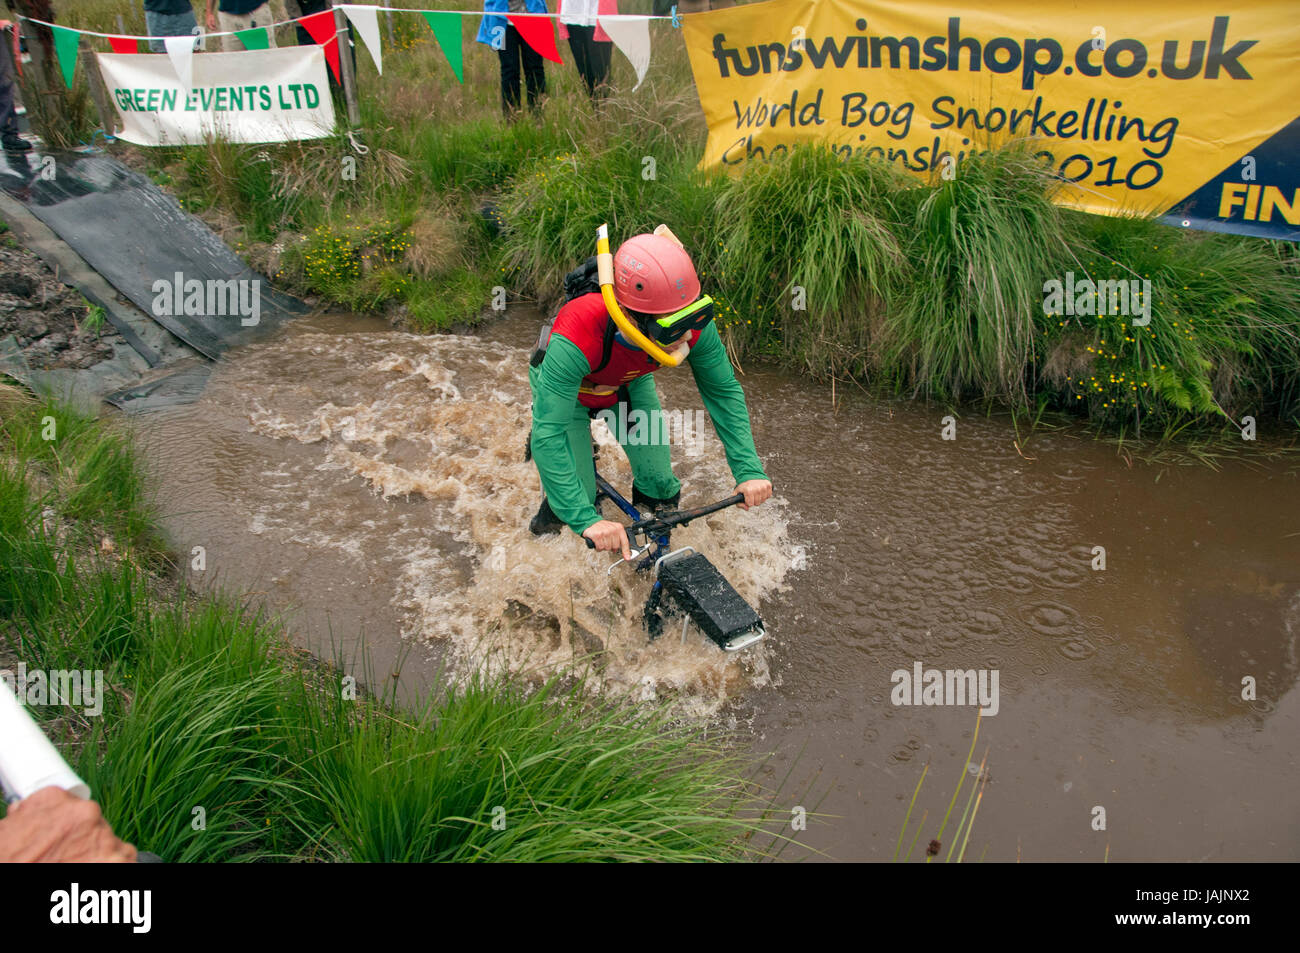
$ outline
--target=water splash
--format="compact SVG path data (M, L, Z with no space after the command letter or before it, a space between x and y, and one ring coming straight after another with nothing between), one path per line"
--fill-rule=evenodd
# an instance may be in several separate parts
M583 667L594 690L637 698L670 697L684 715L707 716L746 686L767 685L770 677L764 644L729 656L692 628L683 642L677 629L650 644L640 616L651 580L625 566L606 574L614 556L592 552L570 531L537 539L525 529L541 497L536 469L522 455L531 420L525 351L460 335L335 334L307 333L280 338L243 365L242 384L253 394L248 422L257 434L320 447L320 468L363 479L382 498L421 498L429 504L419 514L428 531L425 539L394 554L392 602L403 610L409 639L450 644L457 672L481 668L542 675L569 666ZM707 555L754 606L781 588L791 564L786 503L779 498L751 512L729 509L674 532L674 546L691 545ZM710 432L696 454L674 453L684 501L701 504L730 492L732 485L720 442ZM602 471L616 486L631 487L627 460L603 423L594 425ZM293 388L259 387L257 367L283 380L284 369L304 362L353 368L353 376L317 372ZM356 548L353 539L317 540L318 544ZM340 535L365 534L365 527L339 526Z

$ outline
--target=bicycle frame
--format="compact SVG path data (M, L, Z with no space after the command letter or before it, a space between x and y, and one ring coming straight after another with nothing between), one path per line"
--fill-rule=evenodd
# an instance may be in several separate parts
M634 505L623 496L597 472L595 477L597 489L597 503L602 496L609 499L631 519L634 525L645 519ZM669 551L671 529L658 536L648 536L646 549L641 552L647 554L635 566L638 572L652 568L656 559Z

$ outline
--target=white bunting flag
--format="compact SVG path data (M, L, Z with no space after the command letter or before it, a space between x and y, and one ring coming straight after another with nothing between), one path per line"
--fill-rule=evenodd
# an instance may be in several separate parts
M339 8L343 9L348 18L356 28L366 47L370 52L379 73L382 74L382 55L380 43L380 34L377 17L379 13L375 7L352 5L345 5L339 4Z
M648 68L651 52L648 17L623 16L603 17L598 19L600 25L631 63L637 75L637 83L633 90L640 87Z
M192 88L192 70L194 50L194 37L191 35L163 37L167 53L180 80L183 88L187 90Z

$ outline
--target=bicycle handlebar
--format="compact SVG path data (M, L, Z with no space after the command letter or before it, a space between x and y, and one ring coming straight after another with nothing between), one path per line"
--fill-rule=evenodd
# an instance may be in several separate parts
M744 502L744 494L738 493L729 498L694 509L666 511L637 521L625 527L629 536L640 535L652 535L668 531L675 526L685 526L693 520L731 506ZM588 548L594 549L596 545L588 538L583 536Z

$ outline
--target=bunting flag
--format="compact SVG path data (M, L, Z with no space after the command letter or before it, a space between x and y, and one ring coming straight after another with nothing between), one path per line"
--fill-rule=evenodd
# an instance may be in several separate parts
M621 52L627 57L633 67L637 77L637 82L634 90L640 86L647 72L650 60L651 46L649 31L649 22L648 18L599 17L597 21Z
M422 12L435 36L436 40L454 72L459 82L463 83L463 60L461 14L448 12Z
M382 57L377 9L369 6L339 5L363 40L364 44L371 54L378 72L382 75Z
M66 86L72 88L79 48L80 31L57 26L51 26L56 55Z
M183 87L188 90L192 87L192 69L194 50L194 36L186 36L172 37L162 37L168 55L179 78Z
M263 50L269 48L269 39L266 27L256 27L247 30L235 31L235 34L241 42L246 50Z
M339 50L336 24L333 10L327 10L298 19L297 23L305 28L316 44L323 46L327 62L336 81L341 83Z
M525 16L508 14L506 18L510 24L514 26L526 43L541 56L558 64L562 64L557 47L553 21L550 16Z
M382 49L378 19L379 7L347 3L291 21L305 29L315 44L322 46L333 77L341 83L338 31L333 10L342 9L370 52L379 73L383 74ZM638 79L634 90L641 85L648 70L651 51L648 17L615 15L598 17L598 24L631 63ZM420 11L433 32L437 42L459 82L464 83L463 17L471 14L463 11ZM194 37L145 37L93 34L107 39L115 54L138 54L140 40L162 40L178 75L187 86L191 83ZM525 43L543 58L561 65L555 30L556 15L506 14L507 21L516 29ZM51 25L56 57L66 85L72 88L79 53L80 30ZM246 50L265 50L271 48L266 26L234 32Z

